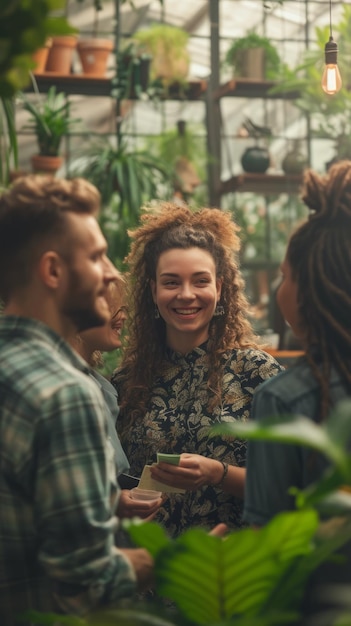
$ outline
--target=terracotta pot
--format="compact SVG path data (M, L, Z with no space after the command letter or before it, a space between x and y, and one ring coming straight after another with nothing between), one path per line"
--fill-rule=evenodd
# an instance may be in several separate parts
M43 47L38 49L33 55L33 60L36 64L36 66L33 70L35 74L42 74L45 70L48 57L49 51L52 45L52 38L49 38Z
M63 157L59 156L54 156L32 155L32 168L33 172L38 173L46 174L54 176L63 163Z
M77 40L75 36L58 36L52 38L52 45L50 49L46 65L46 71L66 75L71 73L71 69L74 49L76 48Z
M78 41L77 49L81 62L84 75L85 74L97 76L105 76L109 57L114 45L112 41L107 39L86 39Z

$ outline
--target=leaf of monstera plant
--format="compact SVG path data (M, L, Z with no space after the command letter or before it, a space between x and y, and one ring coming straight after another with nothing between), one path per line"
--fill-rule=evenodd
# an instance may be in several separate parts
M266 606L267 600L274 598L274 590L279 586L281 578L290 571L292 564L308 556L312 548L311 540L318 526L318 515L313 510L284 513L277 516L263 529L246 529L234 532L223 539L209 534L201 529L191 529L175 540L161 539L160 530L155 524L142 524L131 529L131 535L134 542L147 548L152 547L155 560L156 588L158 593L174 601L184 617L198 624L215 624L239 615L252 616L259 615ZM280 611L290 610L290 599L281 595L279 605L272 605L269 610ZM300 587L295 580L296 593L302 594L306 575L301 567L300 576ZM155 539L150 541L154 533Z
M256 440L262 440L285 443L291 443L309 447L325 455L339 471L345 482L351 481L351 467L348 448L348 443L351 437L351 402L347 400L339 403L326 422L320 425L315 423L310 419L299 415L291 416L281 416L257 422L252 421L244 422L223 423L213 428L212 432L215 437L218 433Z

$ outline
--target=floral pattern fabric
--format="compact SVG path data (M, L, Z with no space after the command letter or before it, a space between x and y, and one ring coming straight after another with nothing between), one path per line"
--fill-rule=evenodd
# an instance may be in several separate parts
M163 374L156 379L149 408L143 419L132 423L128 419L128 409L121 410L117 423L117 429L124 449L129 459L132 475L141 475L144 465L156 462L156 453L194 453L217 459L239 467L245 466L247 442L237 439L229 439L221 435L209 437L210 431L215 424L249 419L253 393L260 383L278 373L282 368L269 354L255 349L230 350L222 355L224 366L222 404L211 411L207 407L208 392L207 388L208 372L206 343L184 356L168 349L167 356L163 369ZM189 527L200 526L208 529L222 521L232 529L242 527L243 500L226 493L220 488L207 485L198 490L181 494L170 494L158 514L156 521L165 526L170 536L177 536ZM118 371L113 380L118 392Z

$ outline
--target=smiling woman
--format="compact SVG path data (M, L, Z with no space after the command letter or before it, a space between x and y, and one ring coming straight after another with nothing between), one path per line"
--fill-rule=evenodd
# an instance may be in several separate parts
M122 443L129 457L134 475L140 475L145 464L156 459L156 452L180 454L179 466L161 462L151 469L153 478L174 489L185 490L185 493L172 493L164 503L157 518L174 537L190 526L212 527L221 521L233 528L241 526L242 500L245 471L246 443L240 440L228 441L223 437L208 438L212 426L223 421L245 420L249 417L253 390L264 380L279 372L280 367L272 357L258 349L252 330L247 320L247 304L243 291L243 283L237 262L237 255L240 245L236 226L228 213L215 209L203 209L194 213L188 208L165 203L154 212L144 213L141 226L131 233L133 242L129 256L128 304L130 308L127 348L121 366L113 378L120 399L121 409L117 424Z
M156 280L151 281L153 299L166 326L167 345L175 350L185 353L189 352L195 347L202 344L207 338L209 325L214 313L221 294L221 280L216 278L216 269L213 257L205 250L195 247L184 250L171 249L164 252L160 255L157 269Z

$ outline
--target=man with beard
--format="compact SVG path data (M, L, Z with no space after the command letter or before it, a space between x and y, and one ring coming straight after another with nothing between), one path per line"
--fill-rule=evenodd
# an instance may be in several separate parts
M65 180L30 175L22 178L0 196L0 296L4 308L0 323L0 623L9 626L29 623L30 619L16 617L29 610L83 614L132 594L137 587L142 588L149 583L152 575L152 558L142 549L118 550L114 545L114 532L118 526L114 514L117 492L113 452L109 447L104 401L96 384L87 375L89 367L64 340L81 330L105 324L110 314L105 296L109 285L117 273L106 255L106 243L95 217L99 207L99 192L83 179Z

